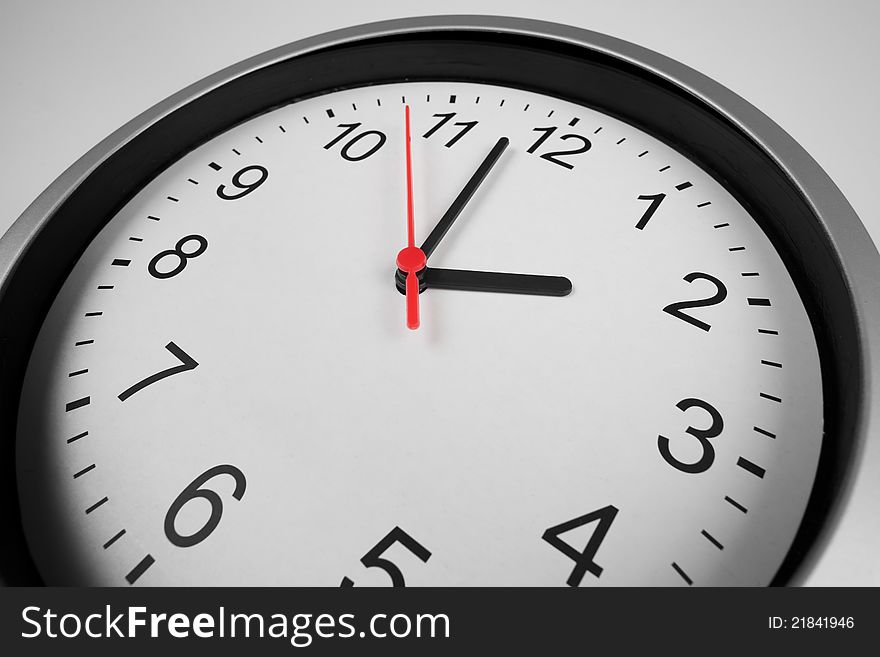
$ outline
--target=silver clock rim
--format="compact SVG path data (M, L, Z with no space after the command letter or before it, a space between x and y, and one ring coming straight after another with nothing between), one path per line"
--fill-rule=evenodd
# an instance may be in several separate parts
M865 443L875 427L880 406L874 387L874 372L880 372L880 336L872 334L870 327L880 325L880 254L851 205L818 163L782 128L740 96L697 71L656 52L604 34L560 24L529 19L494 16L449 15L400 19L366 24L321 34L267 51L226 68L191 85L150 108L105 138L60 175L23 213L0 240L0 294L2 298L22 256L60 206L94 170L117 151L169 114L231 81L278 62L326 48L368 39L424 32L460 31L491 32L547 39L597 52L655 75L717 112L757 144L786 176L811 209L842 266L842 275L853 299L854 319L862 357L854 437L854 456L846 467L848 473L820 533L788 583L801 583L827 547L849 501Z

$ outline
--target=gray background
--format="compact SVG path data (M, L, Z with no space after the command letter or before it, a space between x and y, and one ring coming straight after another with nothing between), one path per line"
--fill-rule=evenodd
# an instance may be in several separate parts
M60 173L110 132L168 95L221 68L268 49L312 34L359 23L411 15L484 13L527 17L562 22L623 38L672 57L716 79L757 106L797 139L828 172L860 215L876 243L880 235L875 196L880 172L878 161L880 101L877 66L880 61L880 3L869 0L739 0L735 2L685 0L600 2L584 0L453 0L361 2L337 0L331 3L271 0L153 0L133 3L108 0L0 0L0 182L0 232L4 231L25 208ZM880 523L880 436L868 444L853 496L835 536L806 583L817 585L880 585Z

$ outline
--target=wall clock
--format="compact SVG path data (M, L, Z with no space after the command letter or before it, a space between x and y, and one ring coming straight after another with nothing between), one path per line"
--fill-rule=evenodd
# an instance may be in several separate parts
M443 17L379 23L318 36L253 58L189 87L129 123L85 155L40 196L0 242L2 359L3 579L10 584L146 585L461 586L767 585L798 582L830 536L875 411L868 397L876 350L878 255L853 210L817 164L777 126L733 93L681 64L611 37L552 24L507 18Z

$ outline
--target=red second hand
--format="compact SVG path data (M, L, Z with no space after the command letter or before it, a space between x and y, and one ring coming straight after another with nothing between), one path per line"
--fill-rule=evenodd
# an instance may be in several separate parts
M419 284L417 272L425 268L426 264L426 257L422 249L415 246L415 238L413 188L410 125L410 107L405 105L405 140L406 162L407 192L407 220L408 246L399 252L397 258L397 265L399 269L406 273L406 298L407 328L414 330L420 326L419 309Z

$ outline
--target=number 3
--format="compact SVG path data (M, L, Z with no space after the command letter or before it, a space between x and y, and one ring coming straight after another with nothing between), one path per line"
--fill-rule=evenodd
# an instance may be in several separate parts
M688 398L679 402L676 406L684 412L693 407L698 407L709 413L712 423L707 429L697 429L689 425L685 432L695 437L699 442L703 450L703 454L699 460L693 463L684 463L673 456L669 448L669 440L661 434L658 438L658 446L660 453L664 460L675 468L683 472L691 474L701 473L709 469L714 462L715 452L709 440L721 434L724 424L721 414L711 405L704 401L693 398Z

